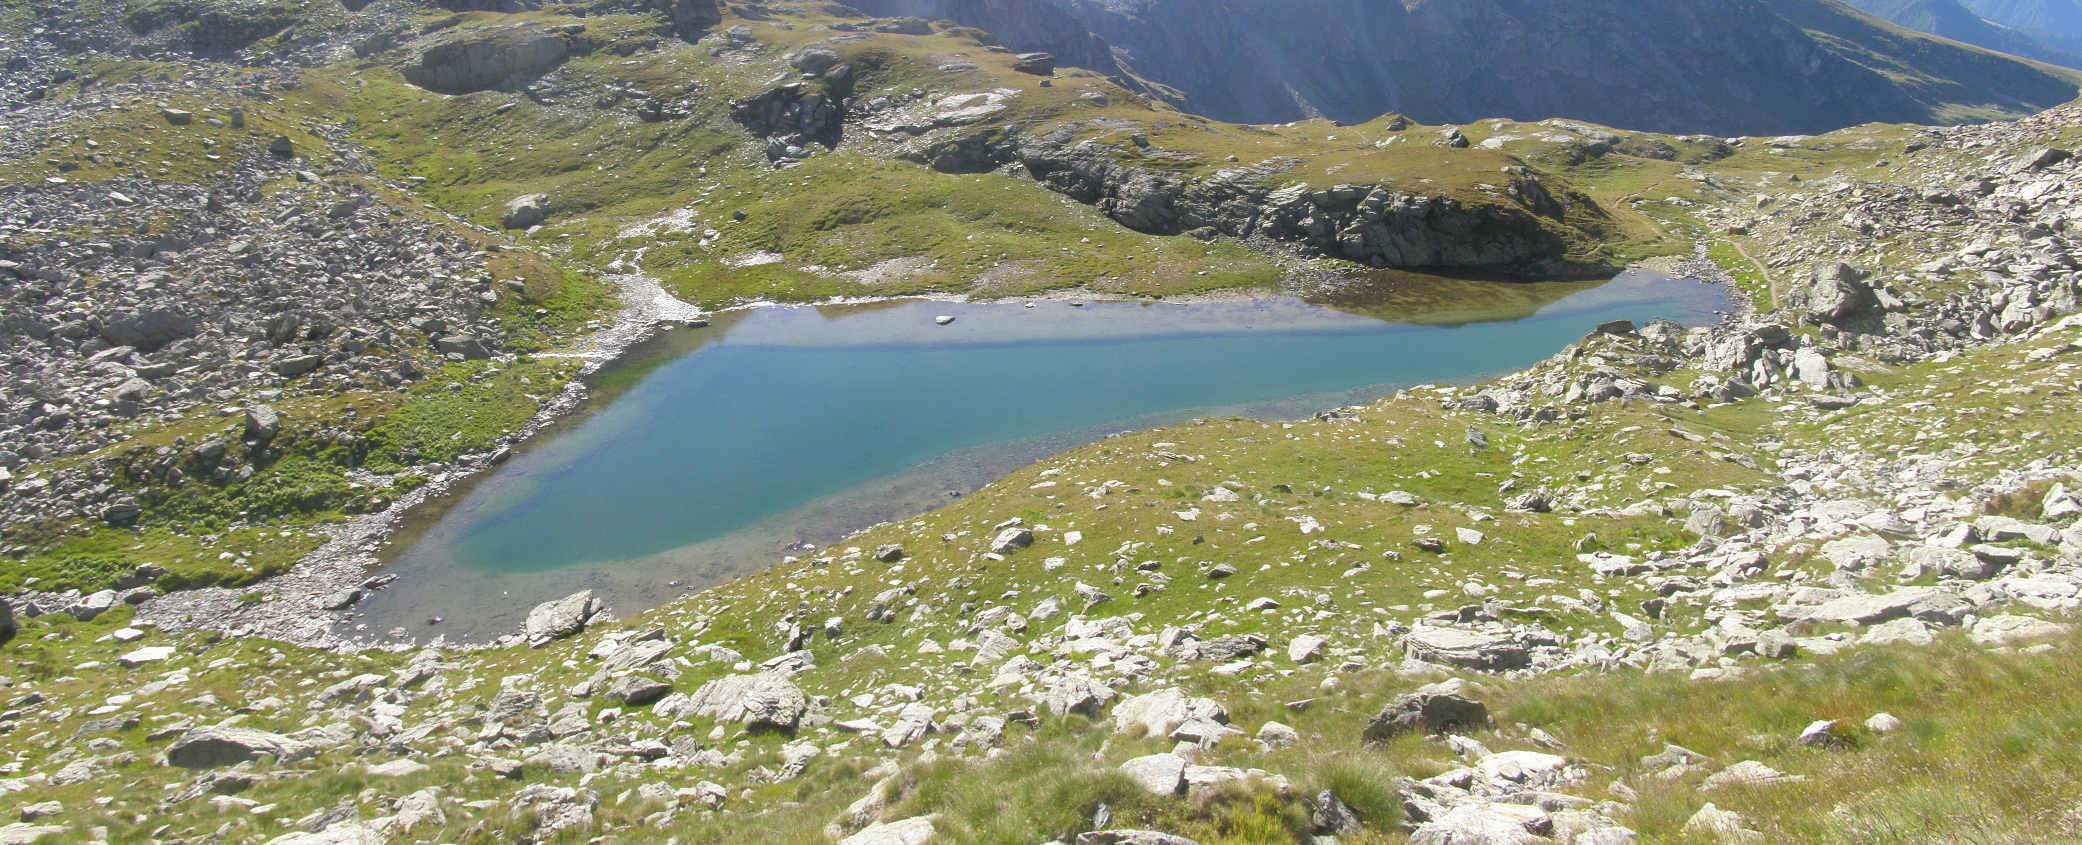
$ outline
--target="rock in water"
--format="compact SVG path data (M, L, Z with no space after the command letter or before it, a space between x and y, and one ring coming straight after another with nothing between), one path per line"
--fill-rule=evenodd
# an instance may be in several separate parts
M554 601L540 604L530 611L525 624L525 635L531 645L539 646L554 640L574 634L583 629L586 623L600 608L591 590L584 590Z

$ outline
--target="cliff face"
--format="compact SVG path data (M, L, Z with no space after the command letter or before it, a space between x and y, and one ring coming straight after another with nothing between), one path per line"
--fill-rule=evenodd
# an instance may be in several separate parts
M1378 267L1549 278L1611 271L1610 267L1570 261L1564 217L1572 206L1589 218L1603 219L1605 213L1583 195L1554 196L1530 169L1513 168L1504 200L1468 203L1452 196L1409 192L1381 184L1342 183L1321 187L1298 183L1274 187L1275 176L1298 161L1273 159L1260 166L1226 169L1201 179L1115 162L1098 148L1066 144L1063 137L1022 138L979 134L932 146L913 157L942 172L979 172L1015 163L1044 187L1096 208L1129 229L1154 234L1188 234L1206 239L1219 235L1280 243L1306 254L1341 258Z
M1193 111L1232 121L1271 122L1316 115L1355 122L1394 110L1426 122L1459 122L1493 116L1534 119L1561 114L1617 125L1667 131L1755 134L1813 131L1862 122L1933 120L1957 103L2020 113L2074 98L2072 81L2012 60L1901 32L1831 0L1694 0L1682 3L1617 0L1429 0L1386 4L1347 0L1054 0L1117 48L1135 72L1186 92Z

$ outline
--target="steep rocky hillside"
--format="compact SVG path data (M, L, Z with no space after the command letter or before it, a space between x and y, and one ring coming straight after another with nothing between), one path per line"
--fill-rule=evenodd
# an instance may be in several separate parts
M2082 399L2081 104L1977 126L1864 125L1814 136L1730 138L1624 131L1570 119L1240 125L1205 119L972 29L818 3L340 3L247 0L7 1L0 14L0 590L0 842L786 842L905 843L2063 841L2081 836L2082 718L2073 613L2082 607ZM1738 288L1750 306L1720 327L1608 324L1526 371L1471 385L1428 386L1290 423L1223 417L1119 436L1045 460L945 506L623 620L584 591L533 609L523 630L487 647L415 646L352 632L352 606L386 581L371 556L407 508L506 459L513 445L586 398L584 374L663 322L699 326L706 307L912 294L1138 296L1278 288L1338 301L1366 265L1552 276L1640 261Z
M1530 118L1562 115L1633 128L1727 134L1814 132L1866 121L1940 121L2021 113L2072 99L2075 78L1901 31L1831 0L1696 0L1692 2L1481 2L1353 3L1340 0L1057 0L1120 50L1134 71L1186 93L1192 110L1230 120L1269 122L1319 115L1351 122L1393 110L1427 121L1450 122L1497 115Z
M1977 15L1955 0L1857 0L1852 4L1875 15L1909 28L1997 51L2073 67L2082 65L2082 59L2055 40L2042 40L2022 30L1991 22Z

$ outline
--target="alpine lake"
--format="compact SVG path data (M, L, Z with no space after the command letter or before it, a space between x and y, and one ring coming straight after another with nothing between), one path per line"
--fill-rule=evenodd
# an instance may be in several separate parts
M1374 400L1414 384L1469 382L1531 366L1609 320L1665 318L1690 326L1710 324L1733 306L1725 287L1634 269L1606 282L1472 282L1403 275L1381 278L1363 298L1319 303L1279 297L1177 303L1054 299L984 303L902 300L853 305L760 307L717 313L707 327L663 331L596 375L585 407L520 447L507 463L416 508L386 548L382 570L398 577L355 608L346 625L362 636L482 642L516 630L532 606L588 587L622 616L762 568L878 523L922 514L1022 466L1117 432L1230 414L1279 420Z

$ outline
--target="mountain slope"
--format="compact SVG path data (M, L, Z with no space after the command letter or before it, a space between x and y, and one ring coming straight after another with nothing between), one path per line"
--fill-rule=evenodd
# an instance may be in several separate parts
M1188 93L1192 110L1226 120L1270 122L1317 114L1351 122L1394 110L1428 122L1454 122L1498 115L1529 118L1563 115L1636 128L1728 134L1814 131L1866 121L1939 121L2019 113L2065 101L2075 96L2075 77L1903 31L1830 0L1700 0L1678 4L1615 0L1562 3L1549 0L1479 0L1386 5L1331 0L1056 0L1118 49L1135 72Z
M1014 49L1051 52L1060 64L1080 67L1116 76L1120 71L1105 41L1087 31L1077 19L1052 6L1027 0L853 0L846 5L876 15L917 17L932 20L947 19L988 31Z
M1856 7L1900 25L1924 32L1997 51L2073 67L2082 66L2082 56L2015 29L1994 23L1975 14L1955 0L1851 0Z
M1974 13L1992 22L2015 29L2040 42L2075 55L2082 55L2082 3L2077 0L1963 0L1965 6Z

